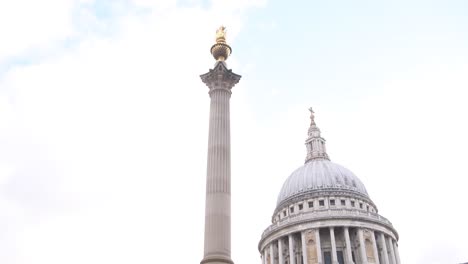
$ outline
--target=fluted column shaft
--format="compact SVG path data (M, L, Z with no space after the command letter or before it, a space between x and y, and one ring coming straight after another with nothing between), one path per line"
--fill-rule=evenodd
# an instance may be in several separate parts
M396 261L397 264L401 264L399 254L398 246L396 241L394 241L394 249Z
M323 263L322 254L321 246L320 233L320 228L317 228L315 231L316 241L317 253L318 263L321 264Z
M396 260L395 255L393 244L392 238L390 237L389 237L387 242L390 250L390 254L391 264L397 264Z
M230 137L230 104L231 88L240 80L241 76L233 73L227 69L225 62L217 62L214 69L201 76L202 81L209 87L210 103L209 135L208 144L206 191L205 222L204 257L200 264L232 264L231 255L231 160Z
M353 264L352 255L352 250L349 233L349 229L348 227L344 227L345 240L346 244L346 253L347 263L349 264Z
M336 249L336 244L335 239L334 228L332 227L329 228L331 241L332 251L332 262L333 264L337 264L338 262L337 254Z
M230 127L229 106L230 92L219 89L210 92L211 101L210 112L208 150L207 180L206 189L205 234L205 259L208 258L224 259L229 263L231 251L230 238L231 232L231 225L230 218L231 214L230 179Z
M372 237L373 249L375 260L375 262L376 264L380 264L378 253L377 245L375 237L375 234L373 230L371 233Z
M288 237L289 241L289 255L290 259L289 263L292 264L296 264L295 261L295 253L294 255L295 242L292 234L291 233Z
M271 264L275 264L276 263L275 261L274 246L272 242L270 245L270 262Z
M387 249L385 234L383 233L381 233L380 236L380 240L382 248L382 256L383 254L382 264L390 264L389 259L389 257Z
M303 264L307 264L308 263L307 260L308 256L307 258L307 245L305 237L305 231L303 231L301 232L302 252L303 260Z
M363 235L363 231L362 229L358 229L358 235L360 247L361 263L364 264L368 264L367 256L366 252L364 239Z
M278 260L279 264L284 264L283 247L283 245L282 238L279 238L278 241Z

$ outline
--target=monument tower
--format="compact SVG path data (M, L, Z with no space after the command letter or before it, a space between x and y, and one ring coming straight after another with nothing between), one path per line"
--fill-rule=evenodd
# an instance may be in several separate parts
M204 246L204 256L200 264L233 264L231 257L231 180L230 123L230 105L229 105L232 87L239 82L241 76L234 73L227 68L226 61L232 51L231 47L226 43L225 32L225 27L221 26L216 32L216 42L211 48L211 53L216 61L214 68L209 70L209 72L200 76L202 80L209 88L209 95L211 99L210 109L208 149L206 188L205 223Z

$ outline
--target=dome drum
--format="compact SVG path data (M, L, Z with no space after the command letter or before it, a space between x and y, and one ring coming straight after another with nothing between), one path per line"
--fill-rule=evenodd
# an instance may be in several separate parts
M331 217L324 216L315 218L312 222L311 219L298 219L293 222L284 223L277 225L272 225L265 230L264 231L258 244L259 250L271 241L283 236L286 236L290 234L316 228L341 227L350 227L361 228L363 227L384 233L393 239L398 240L399 236L397 232L389 220L381 216L377 216L375 215L367 217L365 215L349 217L351 216L340 216L336 215Z
M338 197L342 198L359 200L364 202L375 208L375 211L378 212L377 207L369 197L361 194L352 190L348 190L341 188L323 188L317 190L317 189L299 193L290 197L278 204L273 214L273 217L286 208L290 207L292 204L296 204L302 202L306 202L313 199L327 199L331 197Z

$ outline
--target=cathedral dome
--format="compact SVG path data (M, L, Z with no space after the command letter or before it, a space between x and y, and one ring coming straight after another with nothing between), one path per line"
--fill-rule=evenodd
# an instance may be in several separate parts
M276 207L271 218L271 224L263 233L257 248L262 255L262 264L342 264L346 263L369 264L381 263L392 264L400 264L398 249L398 234L389 220L379 214L376 206L370 198L364 185L351 171L344 167L331 161L326 151L325 140L316 124L313 110L310 107L311 121L306 142L307 153L304 165L296 169L285 181L278 196Z
M278 197L277 204L278 206L290 198L317 191L334 190L340 190L352 192L368 197L366 189L364 185L351 171L340 165L332 162L326 159L314 159L309 161L301 167L295 170L288 178L283 185Z

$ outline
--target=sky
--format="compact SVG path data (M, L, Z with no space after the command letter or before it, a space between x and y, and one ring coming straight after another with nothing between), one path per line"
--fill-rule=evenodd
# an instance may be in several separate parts
M466 187L468 175L466 168L468 126L466 122L468 75L468 2L463 0L439 1L347 1L211 0L112 0L18 0L0 2L0 264L116 263L199 263L203 256L203 231L209 103L208 89L198 77L214 66L214 61L209 52L218 26L225 25L233 53L227 62L230 69L243 76L231 96L232 182L232 256L235 263L261 263L257 244L264 229L268 227L281 186L291 172L303 164L309 116L308 108L312 105L331 160L350 169L363 181L380 214L392 221L400 236L399 249L402 263L440 264L468 262Z

